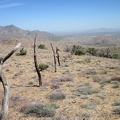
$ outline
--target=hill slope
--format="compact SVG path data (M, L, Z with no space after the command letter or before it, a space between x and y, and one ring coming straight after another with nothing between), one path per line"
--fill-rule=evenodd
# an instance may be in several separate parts
M37 30L32 31L26 30L24 30L20 28L13 25L10 25L6 26L0 26L0 41L3 40L14 39L12 38L17 39L30 39L34 38L35 34L37 34L38 38L38 39L53 40L55 39L55 36L54 35L50 33Z

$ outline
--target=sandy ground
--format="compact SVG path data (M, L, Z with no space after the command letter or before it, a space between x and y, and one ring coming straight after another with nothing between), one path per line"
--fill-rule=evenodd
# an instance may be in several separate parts
M120 116L113 113L114 106L111 105L115 102L120 102L120 82L117 82L118 88L114 88L115 85L110 82L106 82L103 84L93 81L100 78L102 82L109 80L111 80L111 77L118 76L120 77L120 60L104 58L90 56L84 55L86 56L79 56L71 55L63 50L67 44L61 41L53 41L52 43L54 47L58 47L60 50L59 52L60 56L61 66L57 66L57 73L54 72L53 56L52 51L50 45L50 41L37 41L37 45L41 44L45 45L47 49L43 50L37 48L37 56L38 64L43 63L50 65L48 69L41 72L42 78L43 86L39 88L38 85L38 79L37 74L35 70L33 58L33 41L23 40L21 42L23 47L27 50L27 55L23 56L16 56L15 54L6 61L3 66L3 72L10 85L10 95L9 116L9 120L120 120ZM56 103L59 107L55 111L55 116L51 118L26 116L26 115L20 112L21 107L31 102L50 103ZM0 43L0 57L3 57L13 49L18 41L13 41L9 43ZM75 94L75 92L80 86L88 84L94 89L98 89L97 93L90 94L80 95ZM54 91L61 91L65 94L66 98L62 100L51 100L46 97L49 94ZM71 77L72 81L62 81L61 84L58 84L59 88L55 89L51 87L53 84L52 80L57 79L64 77ZM3 93L2 85L0 83L0 104L1 104ZM83 105L89 105L88 106Z

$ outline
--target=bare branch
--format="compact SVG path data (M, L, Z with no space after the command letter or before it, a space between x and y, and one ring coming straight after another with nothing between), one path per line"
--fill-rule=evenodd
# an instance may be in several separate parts
M21 43L18 43L14 49L6 56L1 60L1 64L2 64L15 52L21 45Z
M10 57L11 57L12 54L20 47L21 43L19 43L8 55L1 59L0 60L0 80L2 83L4 91L4 97L2 101L2 106L1 111L0 120L7 120L8 118L8 114L9 100L9 95L10 91L9 90L9 86L7 81L4 76L2 72L2 67L4 62Z
M40 73L38 66L37 61L36 48L36 41L37 33L34 40L34 60L35 66L38 76L39 83L39 87L42 86L41 74Z

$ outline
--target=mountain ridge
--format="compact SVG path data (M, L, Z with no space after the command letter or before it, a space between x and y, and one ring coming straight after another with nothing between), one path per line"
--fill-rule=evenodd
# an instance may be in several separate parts
M16 25L11 24L11 25L4 26L0 26L0 41L4 40L17 39L33 39L37 33L37 37L38 39L51 40L55 40L55 38L54 34L43 31L35 30L31 31L29 30L25 30L15 26Z

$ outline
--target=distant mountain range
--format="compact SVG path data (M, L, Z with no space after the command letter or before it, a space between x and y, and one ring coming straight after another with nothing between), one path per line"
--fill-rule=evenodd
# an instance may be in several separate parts
M112 29L108 28L102 28L98 29L92 29L84 31L83 33L96 34L105 34L110 33L111 34L115 34L119 32L120 32L120 29L114 29L110 28Z
M34 39L34 38L37 33L37 37L38 39L47 40L55 40L55 36L51 33L41 31L37 30L32 31L28 30L24 30L20 28L13 25L9 25L7 26L0 26L0 41L3 40L18 39Z

